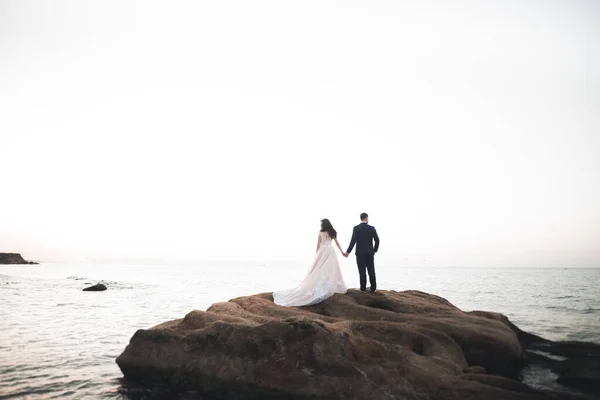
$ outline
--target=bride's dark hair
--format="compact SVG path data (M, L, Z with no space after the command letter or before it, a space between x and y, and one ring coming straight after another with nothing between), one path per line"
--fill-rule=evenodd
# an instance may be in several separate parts
M325 219L321 220L321 232L327 232L329 235L331 239L335 239L337 236L337 232L333 227L331 223L328 219Z

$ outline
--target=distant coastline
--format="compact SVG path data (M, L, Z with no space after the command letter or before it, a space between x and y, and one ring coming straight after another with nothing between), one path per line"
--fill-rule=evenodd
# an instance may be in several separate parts
M20 253L0 253L0 264L38 264L37 262L31 261L27 261L22 257Z

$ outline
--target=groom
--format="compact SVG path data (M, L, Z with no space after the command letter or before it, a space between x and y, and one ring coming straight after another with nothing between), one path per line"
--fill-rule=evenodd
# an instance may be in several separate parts
M350 244L344 256L348 257L356 243L356 257L360 279L360 291L366 291L366 275L365 270L368 272L371 292L374 293L377 287L374 265L374 255L378 250L380 241L375 228L368 224L368 214L362 213L360 217L362 223L354 227ZM375 244L373 247L373 240Z

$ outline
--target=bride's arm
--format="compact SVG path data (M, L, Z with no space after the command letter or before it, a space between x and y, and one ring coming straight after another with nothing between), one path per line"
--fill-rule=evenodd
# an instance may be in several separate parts
M342 254L343 255L345 254L340 245L337 239L337 237L334 239L336 244L338 248Z
M318 252L320 247L320 232L318 236L317 245L316 252Z

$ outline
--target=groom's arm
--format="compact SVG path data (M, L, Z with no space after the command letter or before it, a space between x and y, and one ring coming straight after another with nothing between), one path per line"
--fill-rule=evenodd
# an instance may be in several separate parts
M346 252L347 254L351 253L352 250L356 243L356 226L353 230L353 232L350 244Z
M375 242L374 250L375 254L378 250L380 241L376 230L373 226L373 238Z

